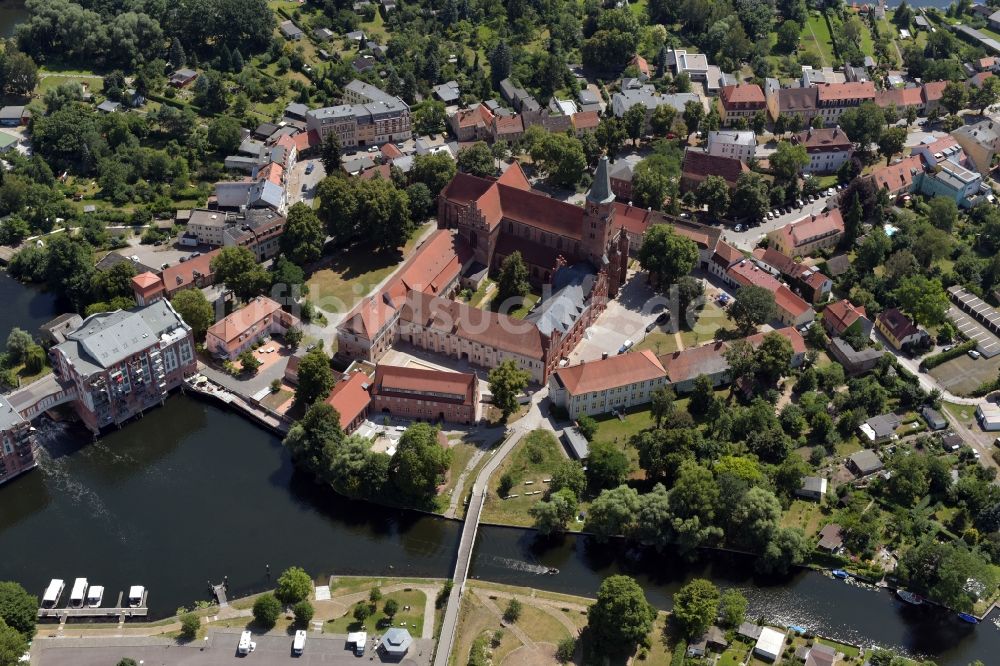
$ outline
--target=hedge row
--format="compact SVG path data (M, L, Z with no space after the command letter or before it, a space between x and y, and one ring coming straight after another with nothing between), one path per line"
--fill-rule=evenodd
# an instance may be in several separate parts
M921 361L920 366L921 371L927 371L943 363L963 355L974 349L977 343L973 340L968 341L954 346L951 350L934 355L926 358Z

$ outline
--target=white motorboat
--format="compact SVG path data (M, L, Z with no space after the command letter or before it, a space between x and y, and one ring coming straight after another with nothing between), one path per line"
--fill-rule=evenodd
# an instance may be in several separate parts
M103 586L94 585L90 587L86 597L86 605L91 608L96 608L100 607L103 599L104 590Z
M52 608L57 605L65 588L65 582L61 579L52 579L50 582L43 595L42 602L42 608Z
M88 587L88 582L86 578L78 578L74 581L69 600L69 605L73 608L79 608L83 607L86 598L86 594Z

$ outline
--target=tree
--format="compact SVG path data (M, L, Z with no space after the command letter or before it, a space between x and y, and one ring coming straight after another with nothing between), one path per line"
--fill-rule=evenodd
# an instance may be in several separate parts
M493 398L493 402L501 411L503 420L506 421L518 408L518 397L527 386L531 378L530 373L519 368L515 360L509 358L488 373L488 379L489 388Z
M180 41L177 37L174 37L171 44L168 55L169 62L175 69L184 67L187 61L186 54Z
M711 216L718 218L725 216L730 208L730 188L723 177L715 175L709 175L700 183L695 191L695 197L698 204L708 207L708 211Z
M598 652L606 655L631 654L636 644L643 642L652 629L656 613L646 599L641 587L630 576L614 575L605 579L600 586L596 601L588 610L588 629Z
M426 423L415 423L406 430L398 442L396 454L392 456L389 466L389 478L404 497L419 502L427 501L436 495L437 488L443 481L451 459L451 451L441 446L437 440L438 429Z
M363 624L366 619L371 615L372 611L371 606L368 604L360 601L354 608L352 615L359 624Z
M285 229L279 239L279 246L281 250L293 263L301 265L307 264L317 260L321 256L326 239L326 234L322 223L312 208L302 202L297 202L287 211Z
M691 240L674 232L671 226L658 224L650 227L645 236L639 252L639 261L643 269L648 271L653 280L662 288L674 283L681 277L690 273L698 259L698 249L696 244Z
M0 663L4 666L17 666L20 662L21 657L28 651L29 647L28 639L15 629L9 626L0 618Z
M799 43L801 32L801 27L795 20L786 20L781 23L777 33L777 48L785 53L794 53L797 49Z
M202 339L208 329L214 322L214 311L201 289L185 289L175 294L171 299L171 304L180 316L192 329L196 339Z
M623 114L622 119L626 133L630 139L632 139L634 145L637 145L638 141L642 136L646 123L646 107L642 104L637 104L632 106Z
M522 604L517 598L511 598L503 614L503 620L509 624L514 623L519 619L522 611Z
M691 131L697 130L705 116L704 108L700 101L690 101L685 103L683 114L683 119L688 129Z
M802 564L812 551L813 545L806 537L803 531L799 528L786 527L778 530L772 539L767 545L763 553L756 563L757 569L764 573L786 574L794 566Z
M651 127L654 133L661 136L665 136L670 130L677 116L677 110L673 107L667 104L660 104L654 110L650 120Z
M434 212L434 199L431 194L429 189L424 183L416 182L408 186L405 191L410 207L410 219L421 222Z
M590 444L586 472L589 485L594 489L614 487L624 482L630 469L630 465L628 457L625 453L613 444L601 441Z
M297 350L301 343L304 335L301 329L293 326L287 329L283 337L286 345L293 351Z
M117 666L138 666L138 663L134 659L130 658L124 658L118 661Z
M490 53L488 58L490 66L492 82L495 88L499 88L500 81L506 78L510 75L511 68L513 61L513 53L506 41L500 40Z
M636 206L642 206L662 211L665 201L673 192L676 186L673 178L663 171L650 167L649 160L644 160L634 169L632 183L633 187L632 194Z
M651 393L651 413L657 428L661 428L665 419L669 419L676 412L676 407L674 403L675 397L674 391L668 386L662 386ZM595 433L597 424L594 420Z
M882 109L872 102L864 102L860 106L850 109L841 115L840 124L848 136L858 147L861 152L869 155L871 144L877 142L885 127L885 117Z
M603 490L600 494L592 503L586 520L585 529L593 533L598 542L602 543L615 536L627 536L634 529L636 517L640 504L639 495L634 489L623 484L617 487Z
M374 607L382 598L382 594L381 589L377 586L375 586L370 589L369 594L369 601Z
M12 51L7 54L3 62L2 75L5 89L11 94L23 96L31 94L38 84L38 72L36 64L31 57L18 51Z
M315 613L313 605L307 600L301 600L293 606L293 613L296 626L303 628L307 628Z
M430 191L435 196L444 189L453 178L456 172L456 163L448 153L440 152L423 155L417 155L414 159L410 175L412 181L424 183Z
M777 180L786 183L794 182L800 175L803 169L810 164L810 159L804 146L800 144L793 144L787 141L780 141L777 145L776 149L769 159L772 171Z
M255 622L267 631L274 626L282 611L281 602L271 593L265 593L257 598L254 603L252 609L252 614Z
M579 461L573 460L563 460L551 474L551 481L549 485L550 492L554 494L560 490L565 489L572 491L575 497L581 497L586 487L586 475L582 465Z
M503 260L497 284L497 294L494 300L502 312L520 303L523 298L529 293L530 289L528 278L529 273L528 268L519 251L514 251Z
M980 111L980 115L984 115L987 108L995 104L1000 96L1000 82L995 77L991 76L983 80L979 87L974 87L970 96L969 103Z
M36 614L39 606L37 597L29 593L19 584L15 582L0 582L0 620L29 640L34 636L36 624Z
M404 244L412 229L412 222L410 216L410 206L405 192L397 188L393 182L378 178L370 180L357 182L354 186L355 207L352 227L357 230L363 230L365 235L373 242L376 248L393 250ZM432 192L437 192L427 180L433 181L443 176L443 172L437 169L441 160L421 160L423 181ZM450 166L450 174L454 174L454 163L445 155ZM422 157L441 157L440 153L435 156L419 156Z
M946 293L939 279L935 278L929 278L921 274L907 276L901 279L892 294L902 311L909 315L916 323L926 326L936 326L943 322L949 306L949 301Z
M571 488L563 488L550 495L549 499L538 502L532 506L529 512L534 520L534 526L538 533L544 536L565 531L567 523L576 515L577 507L577 497Z
M968 95L967 90L964 84L955 82L949 82L942 91L941 98L941 103L952 115L956 114L967 106L968 100Z
M30 333L18 327L14 327L11 331L6 341L6 350L9 361L15 364L23 362L28 352L35 344L34 340Z
M907 134L907 130L902 127L891 127L883 132L878 141L879 152L885 157L887 166L889 165L893 156L903 151L906 142Z
M278 579L275 596L286 605L292 605L308 598L313 588L313 581L309 574L301 568L293 566L285 570Z
M579 182L587 165L586 157L580 140L575 137L564 134L557 134L547 133L530 150L531 157L541 172L545 173L553 184L563 187L572 188Z
M241 299L248 299L258 295L271 283L270 276L266 270L258 264L256 254L247 247L239 246L229 246L221 249L218 254L211 261L211 269L217 281L223 283Z
M328 177L338 175L341 167L341 158L342 148L338 137L335 132L330 131L324 138L321 147L320 160Z
M699 637L705 632L715 619L718 613L720 598L719 590L711 581L699 578L693 580L685 585L674 595L672 617L682 635L689 639Z
M960 217L957 204L952 198L943 196L934 196L929 202L928 218L932 223L937 228L950 233Z
M399 602L395 599L391 598L386 600L383 609L384 613L391 621L398 612L399 608Z
M189 641L195 638L200 627L200 618L193 613L189 612L190 613L185 613L180 616L181 630L181 637L184 639Z
M770 198L767 183L760 174L752 172L745 172L738 178L736 187L732 197L730 212L730 217L747 217L752 220L758 221L762 219L770 206Z
M614 161L617 154L627 134L623 123L621 119L612 116L601 119L595 133L598 145L603 148L610 160Z
M228 154L234 152L239 147L241 139L241 129L240 124L235 118L225 115L221 115L214 118L209 124L207 137L210 144L221 154Z
M775 315L775 307L774 294L767 289L753 285L749 285L741 288L737 294L735 301L729 308L729 315L737 325L742 334L748 335L754 331L756 327L771 320Z
M295 394L296 402L302 405L308 406L319 400L327 397L334 384L334 379L330 364L330 360L321 348L315 348L304 355L299 362L298 381Z
M254 375L262 363L254 354L252 349L246 349L239 355L238 359L242 370Z
M489 145L484 142L480 141L459 151L457 159L458 169L463 172L482 177L490 177L496 173L496 161Z
M720 623L723 627L732 628L738 627L744 620L748 606L748 602L745 596L738 590L733 587L722 592L719 601L718 615L720 619Z
M588 415L581 415L577 420L577 427L580 432L589 442L592 441L598 430L598 425L595 419Z
M787 337L776 332L770 332L765 335L756 351L756 368L758 379L766 383L774 383L790 371L793 352L791 343Z
M754 552L761 552L770 541L778 528L782 512L780 503L771 491L761 487L752 487L745 493L729 518L729 528L726 533L730 542Z
M556 653L556 659L562 664L567 664L572 660L576 650L576 639L572 637L566 637L558 643Z
M707 375L702 374L695 378L688 405L689 412L695 417L702 417L708 414L715 401L714 387L712 381Z

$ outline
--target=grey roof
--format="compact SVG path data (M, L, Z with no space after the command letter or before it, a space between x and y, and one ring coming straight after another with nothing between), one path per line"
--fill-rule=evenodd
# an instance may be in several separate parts
M188 225L224 228L228 222L228 215L224 212L215 210L203 209L194 209L190 214L188 221ZM244 197L243 201L245 202L245 194L247 190L243 189ZM250 184L237 183L237 185L244 185L248 186ZM218 193L218 185L224 184L220 182L217 186Z
M111 113L112 112L117 112L121 108L121 104L119 102L115 102L107 100L98 105L97 108L99 111Z
M738 635L756 640L760 635L762 627L759 625L749 622L743 622L739 627L737 631Z
M30 115L30 111L26 113L24 106L3 106L0 110L0 120L20 120L25 115Z
M253 183L249 182L222 182L216 183L215 190L215 194L218 206L225 208L236 208L246 205L249 193Z
M867 420L865 424L871 427L878 439L889 437L894 433L901 423L900 417L893 413L878 415Z
M264 151L265 145L263 142L247 137L239 144L238 152L255 157L260 157Z
M56 347L64 354L82 375L86 376L113 366L124 359L149 347L162 336L181 328L186 331L190 329L165 300L159 300L151 304L140 308L95 314L85 320L79 329L67 335L67 340Z
M351 174L358 173L374 166L375 164L371 157L365 156L353 158L344 162L343 167L346 172Z
M883 463L877 454L873 451L869 449L864 449L849 456L852 462L862 474L868 474L879 470L883 468Z
M172 78L192 78L198 75L195 70L188 68L181 68L176 70L172 76Z
M575 458L581 460L586 459L589 454L589 442L583 435L575 425L564 429L562 437L570 455Z
M589 263L581 262L558 270L552 278L552 295L543 299L542 303L526 317L527 321L534 323L543 335L550 336L554 330L563 335L570 330L586 308L586 304L594 285L595 277L595 270Z
M279 27L282 33L287 36L290 37L296 36L301 37L304 32L290 20L287 20L280 23Z
M0 430L6 430L25 421L19 412L15 410L8 400L4 396L0 395Z
M379 645L379 649L383 650L389 654L395 656L404 656L412 643L412 638L408 631L404 628L394 627L385 632Z
M284 192L280 186L268 180L263 180L253 184L248 193L247 206L251 208L269 207L276 209L281 209Z
M584 104L595 103L599 103L600 99L599 95L588 89L584 89L579 91L577 96L579 101Z
M628 90L616 93L612 98L612 108L615 115L621 117L628 109L637 104L642 104L649 110L653 110L658 106L665 104L675 108L678 112L683 112L685 105L688 101L700 102L700 98L695 93L677 93L665 95L658 94L652 86L648 85L636 90Z
M927 421L930 426L936 429L942 429L947 427L947 422L941 413L929 405L925 405L920 412Z
M318 39L325 40L332 38L335 34L333 31L327 28L318 28L313 31L313 35Z
M801 489L808 492L819 493L824 492L824 481L826 480L820 477L810 476L802 478L802 485Z
M619 159L611 170L609 176L617 180L627 181L631 182L634 172L634 165L627 160Z
M848 256L843 254L829 258L826 263L826 272L833 277L838 277L846 272L850 267L850 260Z
M361 96L373 102L384 101L394 101L398 99L377 87L357 79L354 79L345 86L345 90Z
M453 80L442 84L432 87L432 92L440 99L446 103L456 102L460 99L461 93L458 82Z
M608 203L614 200L615 196L611 188L607 156L601 156L593 181L591 188L586 197L588 202L597 203Z
M708 144L711 145L718 142L726 144L745 146L756 146L756 138L754 132L749 130L717 130L708 132Z
M308 106L302 103L290 102L285 108L285 115L296 117L305 118L305 117L309 110Z
M346 33L345 38L358 41L365 39L365 32L358 30Z
M94 265L97 271L105 271L109 270L116 265L123 263L127 263L133 266L138 274L145 272L155 272L154 269L140 262L135 262L129 257L116 252L110 252Z

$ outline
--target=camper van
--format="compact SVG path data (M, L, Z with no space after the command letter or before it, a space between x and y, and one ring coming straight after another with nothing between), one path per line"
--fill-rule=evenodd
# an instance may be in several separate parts
M42 608L53 608L58 604L65 587L65 582L60 579L52 579L45 591L42 600Z
M250 631L244 631L241 635L237 651L239 655L247 655L254 651L256 646L255 642L252 641L252 635Z
M297 630L295 634L292 648L293 654L300 655L303 653L307 637L307 632L304 630Z
M86 578L77 578L74 582L69 601L70 607L77 608L83 607L88 587L88 582Z

